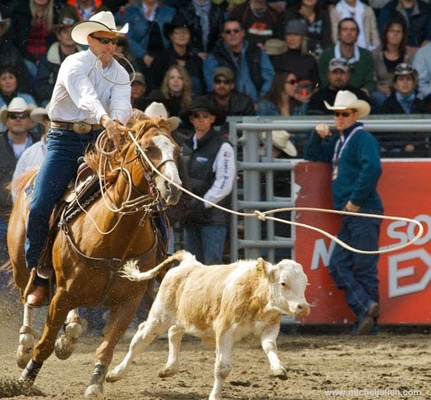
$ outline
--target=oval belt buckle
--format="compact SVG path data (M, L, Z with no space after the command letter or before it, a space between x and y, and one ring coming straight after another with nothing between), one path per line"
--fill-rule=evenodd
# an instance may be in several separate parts
M91 130L91 124L89 124L85 122L76 122L74 123L73 124L73 129L75 133L80 134L86 134L90 132Z

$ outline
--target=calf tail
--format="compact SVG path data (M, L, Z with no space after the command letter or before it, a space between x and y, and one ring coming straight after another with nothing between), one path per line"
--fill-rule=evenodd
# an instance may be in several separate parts
M164 269L171 264L175 262L181 262L185 256L187 256L191 253L188 253L184 250L179 250L161 263L152 269L144 272L140 272L136 260L129 261L125 264L120 272L120 276L124 277L132 281L140 281L149 280L154 278Z

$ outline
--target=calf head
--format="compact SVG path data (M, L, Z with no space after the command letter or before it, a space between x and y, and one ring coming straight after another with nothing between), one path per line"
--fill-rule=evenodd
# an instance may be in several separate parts
M259 259L260 266L268 280L270 306L285 314L294 315L298 317L304 317L309 315L310 307L305 298L305 292L308 281L307 277L303 270L302 266L298 263L292 260L285 259L274 265L263 260Z

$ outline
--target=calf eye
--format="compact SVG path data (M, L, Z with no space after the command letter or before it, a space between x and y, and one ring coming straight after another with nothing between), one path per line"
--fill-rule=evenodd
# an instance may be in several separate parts
M283 288L288 289L290 288L288 284L285 282L280 282L280 284Z

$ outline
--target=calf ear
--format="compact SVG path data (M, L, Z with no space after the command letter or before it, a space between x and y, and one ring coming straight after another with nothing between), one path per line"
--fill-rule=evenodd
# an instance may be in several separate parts
M271 280L274 274L274 269L271 263L266 262L266 261L261 258L257 259L256 269L259 273L263 273L264 277L269 280Z

